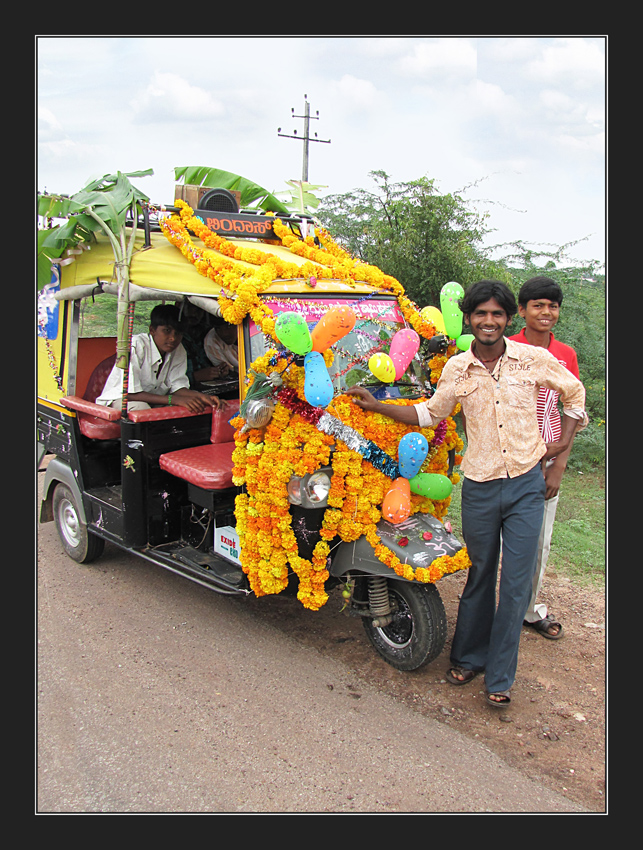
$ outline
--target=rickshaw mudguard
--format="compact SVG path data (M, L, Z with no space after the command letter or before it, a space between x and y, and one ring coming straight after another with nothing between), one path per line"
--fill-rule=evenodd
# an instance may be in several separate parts
M80 518L85 525L87 524L82 494L73 470L67 462L58 457L53 457L49 462L45 471L43 486L43 496L40 519L41 522L53 521L52 500L53 488L58 483L62 483L68 486L75 498L78 511L82 514Z
M451 557L462 548L462 543L437 519L431 515L417 513L402 523L394 524L382 519L377 525L377 532L381 542L395 554L403 564L407 563L414 569L420 567L427 568L438 558L444 556ZM373 575L380 575L402 580L407 580L397 575L393 569L378 559L372 546L363 535L357 541L341 543L330 567L331 576L340 577L351 571L358 571Z

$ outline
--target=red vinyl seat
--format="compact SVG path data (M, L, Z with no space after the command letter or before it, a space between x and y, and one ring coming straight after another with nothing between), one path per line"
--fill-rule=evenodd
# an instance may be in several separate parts
M178 477L206 490L219 490L233 487L232 477L233 463L232 454L235 447L234 436L234 428L228 421L238 414L239 401L228 401L222 410L213 410L212 418L211 439L209 444L179 450L162 454L159 459L161 468Z
M119 422L121 415L120 410L95 404L95 400L101 393L116 360L116 353L104 359L94 368L82 397L72 396L67 396L60 400L65 407L76 410L80 432L91 439L119 439L121 431Z

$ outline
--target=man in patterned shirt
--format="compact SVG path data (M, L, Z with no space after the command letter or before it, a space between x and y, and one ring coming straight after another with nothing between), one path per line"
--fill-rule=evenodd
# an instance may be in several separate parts
M558 320L564 294L559 285L549 277L539 276L524 282L518 296L518 313L525 321L525 326L518 334L508 338L521 343L545 348L576 377L580 378L576 353L573 348L555 339L553 329ZM554 619L544 603L537 602L550 551L552 534L558 501L560 486L572 446L547 462L545 472L546 491L544 515L539 542L536 567L529 606L523 623L533 628L547 639L559 639L563 633L562 624ZM561 423L558 407L558 395L555 390L541 387L538 395L537 412L540 433L546 443L552 443L560 439Z
M459 403L465 416L468 447L463 459L462 518L463 535L472 564L460 602L447 679L454 685L464 685L484 670L488 703L497 707L507 707L516 670L520 635L530 596L546 488L541 463L566 451L577 428L588 424L584 408L585 392L581 383L545 349L508 340L503 333L517 309L514 296L504 283L486 279L470 286L459 305L475 339L470 350L447 360L434 395L427 401L404 407L378 402L362 387L346 391L361 407L408 424L431 427L448 417ZM536 410L538 392L541 385L557 390L564 405L560 441L546 445L539 432ZM502 540L502 565L498 602L496 606L496 585Z

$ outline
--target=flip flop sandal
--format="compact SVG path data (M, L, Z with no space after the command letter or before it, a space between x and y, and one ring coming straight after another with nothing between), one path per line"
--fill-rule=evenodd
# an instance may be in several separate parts
M478 675L479 671L476 671L455 666L450 668L446 673L446 677L449 682L455 685L465 685ZM464 678L459 679L455 674L458 674Z
M523 625L530 627L547 639L556 640L561 639L563 632L562 624L554 620L553 616L549 615L548 616L540 620L533 622L524 621ZM548 630L553 626L557 626L559 631L555 634L550 634Z
M510 691L502 691L504 692L487 693L486 700L488 704L496 708L506 708L511 702ZM499 698L501 699L494 699L494 697Z

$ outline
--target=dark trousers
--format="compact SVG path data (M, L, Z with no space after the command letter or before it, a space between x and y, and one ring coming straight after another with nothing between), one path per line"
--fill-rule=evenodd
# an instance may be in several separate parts
M462 493L462 526L464 540L472 563L460 603L451 654L451 663L466 669L485 671L485 687L490 694L510 689L515 677L521 628L529 603L544 506L545 484L541 468L539 464L530 471L515 478L496 479L488 482L477 482L464 478ZM498 601L496 606L496 585L501 545L502 562Z

